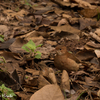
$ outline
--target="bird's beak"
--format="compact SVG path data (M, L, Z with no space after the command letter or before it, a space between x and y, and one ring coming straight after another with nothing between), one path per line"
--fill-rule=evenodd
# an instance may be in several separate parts
M61 51L60 50L56 50L56 54L59 55L61 55Z

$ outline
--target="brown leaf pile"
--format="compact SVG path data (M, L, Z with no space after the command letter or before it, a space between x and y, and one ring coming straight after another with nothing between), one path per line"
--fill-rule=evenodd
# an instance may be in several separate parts
M0 82L6 85L10 88L14 90L17 95L17 100L64 100L65 97L68 100L79 100L100 100L100 1L98 0L1 0L0 5L0 38L3 34L5 42L0 42L0 61L4 63L0 63ZM62 71L55 68L54 63L54 58L55 54L54 49L58 44L67 46L68 51L76 55L81 62L82 63L79 70L80 71L68 73L64 70ZM42 47L37 48L42 54L41 59L35 59L29 58L29 54L21 48L25 44L31 39L36 45L43 44Z

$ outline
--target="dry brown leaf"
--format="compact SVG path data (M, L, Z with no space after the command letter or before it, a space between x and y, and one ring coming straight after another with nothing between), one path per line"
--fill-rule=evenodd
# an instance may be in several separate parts
M99 66L99 59L96 57L95 57L90 61L93 65L94 64L97 66Z
M100 43L100 37L94 33L92 32L90 32L90 36L96 40Z
M24 15L27 15L28 13L26 10L22 9L21 11L17 12L15 12L11 10L4 10L4 12L3 13L7 15L9 17L19 16L24 17Z
M83 47L87 50L94 50L96 49L87 45L86 45Z
M97 28L95 32L100 38L100 28Z
M67 19L72 18L70 15L66 14L62 14L62 18L63 17Z
M100 58L100 50L96 50L94 51L97 57Z
M44 63L46 62L42 61L38 63L38 64L42 71L40 71L40 75L43 75L43 77L48 78L49 74L49 67Z
M81 18L79 19L80 25L80 30L82 30L90 26L96 26L97 21L90 18L84 18L86 19Z
M48 40L47 42L46 40L46 43L54 46L58 44L57 43L56 41L52 41Z
M53 0L53 1L62 6L67 6L68 8L71 4L72 3L66 2L61 1L63 0Z
M57 26L59 26L63 25L68 24L68 21L67 20L63 18L63 19L60 20Z
M86 43L86 45L92 48L96 49L100 49L100 44L94 42L94 41L90 41Z
M94 86L98 88L100 87L100 83L99 85L98 82L95 81L94 82L92 78L85 76L85 80L87 85L90 86Z
M26 51L21 48L23 45L27 43L27 41L21 38L17 38L10 46L9 49L13 52L18 53L21 52L19 53L24 52Z
M71 0L74 1L79 4L79 7L84 7L82 8L89 7L91 9L92 8L91 4L88 3L88 2L81 0Z
M97 94L100 98L100 89L97 93Z
M22 98L24 100L29 100L29 99L31 95L29 94L25 95L27 94L23 91L21 92L14 92L18 95L18 99Z
M47 85L45 86L41 89L36 92L31 96L30 100L64 100L63 94L62 94L60 89L58 85Z
M77 55L78 59L83 60L88 60L94 57L95 57L95 55L93 51L89 50L84 50L77 52L76 57Z
M92 0L84 0L87 2L91 4L98 4L99 2L100 1Z
M70 2L70 0L62 0L65 2Z
M53 69L51 68L49 68L49 75L50 83L55 84L57 84L57 82L55 74Z
M37 70L27 68L25 71L25 72L30 73L34 76L39 76L39 73L41 73Z
M21 59L20 55L16 53L14 53L7 51L2 51L4 52L0 52L0 56L4 57L5 61L8 62L15 62L19 59ZM16 60L16 58L17 58L17 59Z
M38 79L38 87L39 89L49 84L51 83L47 80L46 81L46 77L45 79L41 74Z
M4 43L0 43L0 49L9 49L9 47L15 40L15 38L12 38L8 40L3 42Z
M84 9L78 12L85 17L90 18L94 17L95 16L99 13L100 13L100 7L92 9Z
M0 25L0 34L8 31L9 30L7 26L5 25Z
M61 31L70 33L74 34L78 34L79 35L80 34L80 30L77 29L72 27L73 26L68 25L65 25L61 26L50 26L50 28L58 32L62 32Z
M79 23L79 18L69 18L69 22L73 25L74 24Z
M69 76L66 70L63 70L61 80L61 85L62 91L63 89L66 93L66 91L70 91L70 87Z
M41 58L42 59L47 59L50 54L51 51L55 49L55 48L48 44L46 46L41 48L42 47L37 48L37 50L38 50L42 53Z

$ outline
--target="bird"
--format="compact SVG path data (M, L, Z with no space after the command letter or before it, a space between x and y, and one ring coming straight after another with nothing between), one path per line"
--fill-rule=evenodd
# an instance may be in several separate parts
M72 54L68 52L66 46L60 45L59 45L55 48L56 54L56 55L54 59L54 66L59 69L62 70L66 70L68 72L74 71L78 71L79 67L79 64L77 64L81 61Z

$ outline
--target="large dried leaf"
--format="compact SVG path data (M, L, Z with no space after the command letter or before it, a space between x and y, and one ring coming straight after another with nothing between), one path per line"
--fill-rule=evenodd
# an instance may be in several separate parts
M69 25L64 25L62 26L50 26L50 28L58 32L62 32L61 31L70 33L74 34L78 34L79 35L80 34L80 30L77 29L72 27Z
M30 100L64 100L63 94L62 94L60 89L58 85L52 85L54 84L50 85L47 85L42 88L36 92L31 96Z
M70 91L70 85L69 76L66 70L63 70L62 76L61 79L61 83L62 91L63 89L66 93L66 91Z
M99 13L100 13L100 7L92 9L84 9L78 12L85 17L90 18L94 17L95 16Z
M89 18L85 18L87 19L79 19L80 25L80 30L82 30L88 27L89 26L96 26L97 21Z
M84 51L80 51L75 55L81 60L87 60L92 59L95 55L93 51L89 50L82 50Z

